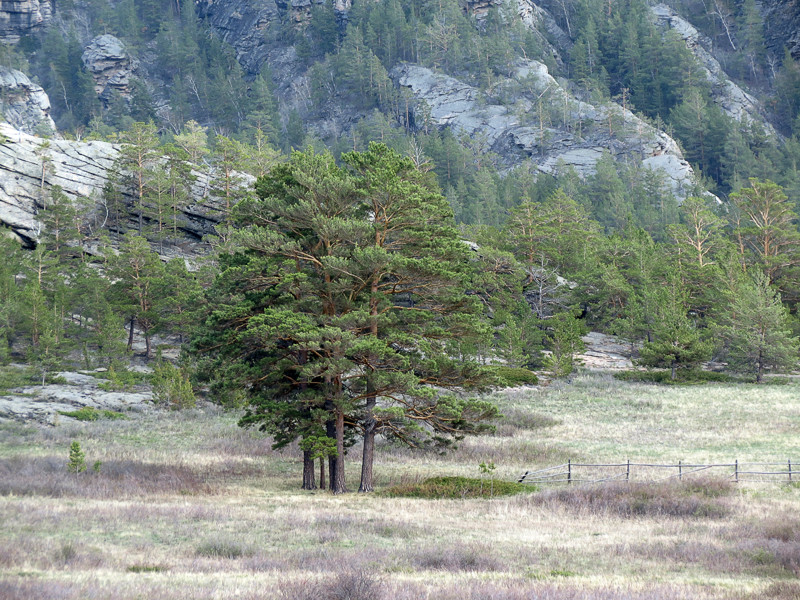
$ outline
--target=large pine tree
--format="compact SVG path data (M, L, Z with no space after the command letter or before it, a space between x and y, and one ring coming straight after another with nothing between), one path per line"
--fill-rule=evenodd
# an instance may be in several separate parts
M492 405L456 393L481 379L481 369L460 352L460 342L476 330L472 303L466 294L464 274L470 265L466 247L458 238L446 200L434 190L429 177L415 169L413 162L376 143L365 153L352 153L343 157L349 169L338 168L330 154L298 153L257 182L257 198L244 200L234 211L240 229L233 239L240 250L221 259L225 268L212 291L214 309L196 348L213 351L216 371L246 393L247 410L242 425L257 425L272 435L276 444L283 445L299 437L304 438L304 487L313 487L311 462L323 445L314 441L327 436L333 492L345 492L344 455L349 427L364 431L364 457L360 490L371 491L374 436L378 431L398 438L413 446L447 440L484 429L480 422L496 414Z

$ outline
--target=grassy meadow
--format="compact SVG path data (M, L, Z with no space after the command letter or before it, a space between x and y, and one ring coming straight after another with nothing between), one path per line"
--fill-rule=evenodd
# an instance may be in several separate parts
M569 383L505 391L495 396L504 414L494 435L468 439L448 455L421 454L383 443L376 454L376 495L299 491L301 465L297 448L276 452L259 433L237 428L235 415L214 409L130 415L131 419L78 422L63 416L55 428L9 423L0 425L0 599L281 599L285 600L524 599L800 599L800 486L776 483L736 483L698 474L680 481L562 487L488 499L422 499L388 496L387 489L443 475L480 477L479 463L495 462L494 479L514 479L524 470L572 461L755 462L800 460L800 385L711 385L666 387L616 381L608 375L582 374ZM66 472L71 441L80 441L89 469L78 475ZM349 453L348 485L358 488L359 446Z

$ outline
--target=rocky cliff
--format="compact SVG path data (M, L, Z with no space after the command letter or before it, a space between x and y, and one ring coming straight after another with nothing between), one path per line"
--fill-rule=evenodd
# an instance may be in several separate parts
M616 104L596 106L577 100L550 75L546 66L536 61L527 61L519 65L513 77L498 84L487 95L465 83L417 65L403 65L393 70L392 75L397 84L410 90L419 103L416 118L417 126L423 126L426 118L439 127L449 126L458 133L483 140L487 149L499 154L509 166L529 159L543 172L552 173L563 166L574 168L581 176L593 174L596 163L605 152L609 152L619 161L635 163L659 171L678 196L684 197L696 185L691 166L685 161L675 141ZM501 103L501 98L514 98L514 104Z
M0 43L17 43L22 36L31 34L44 28L51 20L54 10L54 2L50 0L1 0L0 5Z
M783 56L783 49L787 48L795 59L800 59L800 0L761 0L760 6L765 22L765 35L767 47L777 56Z
M99 97L106 100L110 99L114 91L119 92L124 97L130 97L129 83L138 65L138 61L130 56L124 44L116 37L108 34L104 34L93 39L86 47L81 58L84 66L88 72L92 74L95 84L95 90Z
M767 121L764 109L760 102L729 78L718 61L712 54L711 41L686 20L665 4L658 4L651 9L654 16L660 25L677 33L695 57L711 87L712 98L725 114L738 121L752 121L760 123L772 136L777 134Z
M25 243L32 244L38 240L43 228L38 216L44 194L55 185L59 186L71 201L85 208L84 223L90 231L96 231L107 223L109 212L104 193L104 188L115 171L115 162L119 154L119 146L105 142L90 141L44 140L17 130L7 124L0 125L0 223L5 224ZM210 180L207 173L193 172L196 179L192 185L192 202L183 209L180 226L188 245L180 251L192 253L196 248L192 245L204 236L214 232L214 227L220 220L220 202L210 195ZM129 219L115 226L118 233L136 227L132 207ZM127 205L133 207L133 197L127 197ZM252 177L244 176L247 186L252 183Z

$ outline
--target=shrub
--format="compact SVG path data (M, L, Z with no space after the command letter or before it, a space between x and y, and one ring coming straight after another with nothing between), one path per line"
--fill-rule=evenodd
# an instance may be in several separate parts
M358 570L341 573L323 582L313 581L315 582L304 581L294 582L281 586L278 597L282 600L380 600L385 597L382 582L372 574L365 571Z
M500 385L507 387L513 387L525 385L534 385L538 383L538 377L534 372L524 368L511 367L507 366L493 366L492 370Z
M158 403L168 405L176 409L190 408L195 406L196 400L192 387L186 372L167 361L160 360L155 367L151 380L154 399Z
M136 385L143 383L147 378L146 374L129 370L124 364L118 361L113 361L104 374L104 376L107 381L103 382L97 386L106 391L130 391Z
M395 486L382 493L390 497L403 497L437 499L449 498L454 499L479 498L488 498L494 496L504 496L535 491L534 486L512 482L495 480L492 484L482 479L450 476L428 478L422 482Z
M410 550L407 555L408 560L415 568L424 570L457 571L496 571L501 570L505 567L497 558L492 548L475 545L468 545L454 547L450 546L444 547L435 547Z
M62 457L22 457L0 458L0 495L65 497L114 498L139 497L154 494L187 494L210 493L211 489L197 472L180 464L163 465L127 460L107 460L102 463L102 471L83 477L79 482L66 468Z
M709 371L678 369L676 379L672 381L670 370L660 371L651 370L645 371L635 370L623 371L613 374L616 379L624 381L652 383L656 383L668 385L689 385L705 383L731 383L754 382L745 378L732 376L727 374Z

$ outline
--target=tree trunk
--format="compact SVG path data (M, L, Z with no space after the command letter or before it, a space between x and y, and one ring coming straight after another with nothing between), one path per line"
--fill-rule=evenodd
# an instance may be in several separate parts
M376 423L373 415L373 411L376 404L376 400L375 396L370 396L366 402L366 413L364 425L363 448L361 477L360 486L358 491L364 493L374 491L373 480L374 447Z
M671 380L675 381L676 377L676 361L672 361L671 366Z
M303 475L302 490L312 490L316 489L314 462L311 451L303 451Z
M331 473L331 489L334 494L339 494L346 493L344 455L344 414L341 410L337 409L335 413L335 431L336 447L337 453L334 460L335 468L335 473Z
M334 491L334 480L336 476L337 465L335 456L328 456L328 463L329 485L331 491ZM328 438L335 440L336 438L336 425L334 420L332 419L326 421L326 434ZM330 400L326 400L325 405L325 409L330 415L333 411L332 403Z
M130 351L132 350L132 347L134 335L134 331L135 317L132 316L130 320L129 330L129 334L127 346L127 350Z
M323 490L326 489L325 463L325 457L319 457L320 482L319 489Z
M763 377L764 368L763 357L763 350L759 349L757 364L757 374L756 383L762 383Z

